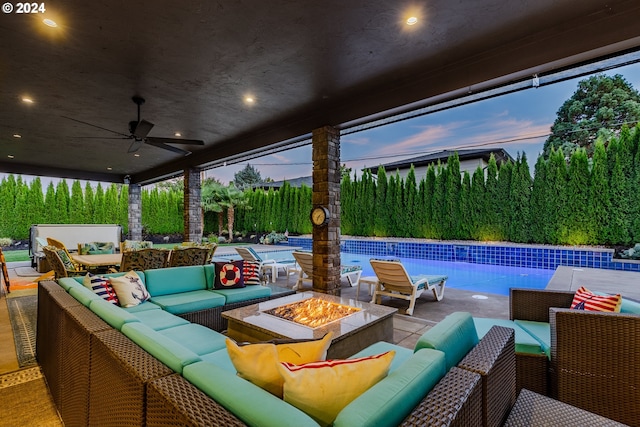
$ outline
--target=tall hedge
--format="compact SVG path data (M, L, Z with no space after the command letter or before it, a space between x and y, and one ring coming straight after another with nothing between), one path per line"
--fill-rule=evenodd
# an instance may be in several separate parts
M640 127L636 126L606 140L601 138L595 142L593 158L589 159L585 150L578 150L568 159L561 150L552 150L547 161L541 156L536 161L534 178L530 176L526 155L520 155L516 161L498 165L492 155L485 170L479 167L471 174L461 172L457 155L452 156L446 164L430 165L423 176L416 176L413 166L404 179L396 170L390 175L380 166L375 177L368 171L360 176L344 177L341 186L341 227L344 235L416 237L436 239L504 240L549 244L600 244L629 245L640 241L640 205L637 194L640 183ZM27 238L29 226L36 223L120 223L127 231L128 213L128 191L126 186L113 184L81 187L77 180L69 184L63 179L56 185L49 183L44 194L39 178L28 185L22 178L9 175L0 181L0 237ZM278 190L247 189L248 208L237 210L236 230L249 233L275 231L306 235L313 230L308 216L312 205L312 189L306 186L295 188L286 183ZM152 187L142 190L142 222L145 233L183 233L183 195L181 189ZM208 212L204 219L206 234L218 232L220 215Z

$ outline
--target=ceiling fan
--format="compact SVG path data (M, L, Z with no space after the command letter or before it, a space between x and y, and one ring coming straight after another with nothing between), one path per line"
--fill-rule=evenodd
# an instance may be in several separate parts
M129 134L126 134L99 126L69 117L63 116L64 118L107 131L122 136L116 139L133 139L127 153L134 153L139 150L143 143L168 150L186 156L191 154L191 152L168 144L197 145L202 146L205 142L201 140L187 139L169 138L151 137L147 136L150 131L155 125L152 123L141 119L140 109L141 105L145 103L145 99L139 96L133 96L132 99L137 106L137 110L138 116L136 121L129 122ZM94 138L101 138L99 137L91 137Z

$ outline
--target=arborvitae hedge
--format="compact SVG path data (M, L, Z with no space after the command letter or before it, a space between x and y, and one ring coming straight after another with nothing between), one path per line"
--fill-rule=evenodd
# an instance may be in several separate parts
M636 192L640 185L640 127L622 130L619 136L608 141L596 140L593 157L588 159L585 150L578 150L567 160L561 151L552 151L548 161L539 156L535 166L535 178L530 177L526 156L498 167L492 156L486 169L477 168L472 175L461 174L457 154L451 157L446 165L429 166L425 175L416 179L414 168L404 180L395 172L389 176L381 167L375 178L367 171L360 177L344 177L341 189L341 231L348 235L414 237L438 239L501 240L550 244L630 244L640 241L640 206ZM128 217L128 192L126 186L111 184L105 190L100 183L95 189L87 184L83 192L78 181L72 182L71 191L64 179L55 186L49 183L43 198L40 180L34 180L29 187L20 177L9 175L0 182L0 236L26 240L31 223L120 223L126 233ZM247 190L248 208L237 208L235 230L248 233L276 231L303 234L311 233L310 213L312 192L310 187L293 188L287 184L277 191ZM178 190L153 188L142 192L142 220L145 233L183 233L183 193ZM205 234L218 233L218 214L211 212L204 217Z

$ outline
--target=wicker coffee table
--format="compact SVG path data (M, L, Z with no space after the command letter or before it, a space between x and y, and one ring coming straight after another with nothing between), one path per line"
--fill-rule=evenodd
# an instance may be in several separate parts
M327 358L334 359L345 358L378 341L384 341L393 342L393 316L398 309L363 302L350 298L333 296L314 292L303 292L223 312L222 316L228 320L227 336L239 342L256 342L274 339L319 339L329 332L333 332L332 344L328 351ZM265 311L288 304L314 298L358 308L359 311L340 320L336 320L326 325L315 328L305 326L265 313Z

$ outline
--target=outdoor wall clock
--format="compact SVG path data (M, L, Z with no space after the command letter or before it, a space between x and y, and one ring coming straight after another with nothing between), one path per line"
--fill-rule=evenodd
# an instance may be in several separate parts
M311 212L311 220L314 226L324 226L328 224L330 217L330 212L326 207L320 206L315 208Z

